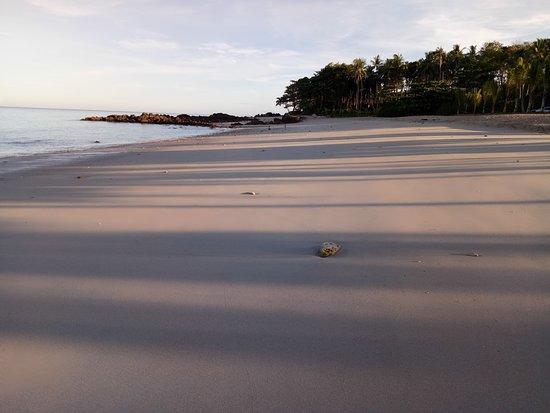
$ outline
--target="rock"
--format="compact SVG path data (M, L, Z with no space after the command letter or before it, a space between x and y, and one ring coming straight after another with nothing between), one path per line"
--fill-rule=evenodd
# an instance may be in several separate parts
M246 123L246 125L265 125L266 123L258 119L255 118Z
M99 140L97 140L93 142L96 144L101 143Z
M342 247L338 244L334 242L323 242L320 247L318 251L318 255L323 258L335 255L340 252L341 248Z
M266 112L267 113L259 114L255 115L255 117L281 117L281 115L280 113Z
M94 121L117 122L151 124L167 124L185 126L193 126L214 127L214 123L229 122L237 122L250 119L251 118L241 117L221 113L217 113L207 116L194 116L185 114L181 114L174 116L165 114L145 113L145 112L140 115L129 114L113 114L106 116L92 116L81 119L87 121Z
M276 117L273 121L274 124L282 124L297 123L301 121L303 119L299 116L296 116L285 113L280 119Z
M247 192L243 192L242 195L250 195L254 196L258 194L255 192L249 191Z

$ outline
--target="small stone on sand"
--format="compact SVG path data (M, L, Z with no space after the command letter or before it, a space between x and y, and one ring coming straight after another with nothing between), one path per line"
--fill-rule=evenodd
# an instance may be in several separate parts
M335 255L341 250L341 246L338 244L334 242L323 242L320 247L318 251L318 255L323 258Z
M250 195L254 196L258 194L255 192L249 191L247 192L243 192L242 195Z

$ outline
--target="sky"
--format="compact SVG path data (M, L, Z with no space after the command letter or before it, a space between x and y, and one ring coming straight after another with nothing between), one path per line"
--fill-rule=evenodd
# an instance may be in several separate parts
M550 36L550 0L464 0L458 1L384 0L293 0L264 1L226 0L222 1L84 0L0 0L0 106L75 108L206 114L219 111L237 114L251 114L282 109L273 104L290 80L311 74L330 62L350 62L353 58L362 57L368 61L377 54L387 58L398 52L408 59L418 59L427 51L441 46L448 50L454 43L466 46L496 40L506 44Z

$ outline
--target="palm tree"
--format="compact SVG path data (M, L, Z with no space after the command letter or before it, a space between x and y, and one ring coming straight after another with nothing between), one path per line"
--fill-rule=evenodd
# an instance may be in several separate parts
M459 115L460 113L460 109L463 103L466 105L467 95L464 91L463 89L457 88L455 89L454 90L454 96L456 101L456 105L457 109L456 114ZM465 112L467 108L465 106Z
M542 82L543 88L541 106L541 111L545 106L545 101L547 90L547 84L546 80L547 74L547 69L550 64L550 39L538 39L534 42L533 49L533 53L538 61L541 68L542 76Z
M380 55L376 55L371 61L371 64L374 68L376 71L381 66L382 62Z
M513 84L517 89L517 93L514 108L514 113L521 109L521 113L525 111L524 104L524 92L525 84L527 80L527 76L529 71L529 64L525 62L523 58L519 57L517 61L515 66L512 71L512 80Z
M443 65L446 55L446 54L443 48L439 47L435 50L434 54L434 58L435 56L438 65L439 71L439 79L441 82L444 78L443 71L442 72Z
M485 113L485 109L487 101L493 97L493 87L494 81L486 81L483 85L481 90L482 92L482 113Z
M404 65L405 63L402 55L398 54L394 54L392 58L386 59L384 66L387 72L389 79L390 86L395 90L401 90L403 86L403 77Z
M447 69L449 74L451 78L456 78L462 64L464 56L463 51L464 49L459 46L461 45L455 44L450 52L446 56L447 65Z
M504 102L503 113L506 113L509 101L510 94L512 89L516 86L516 80L513 67L508 67L506 70L506 75L505 94L505 98Z
M473 114L477 113L476 112L476 109L479 104L482 100L482 96L481 89L477 88L473 88L475 89L471 92L471 98L473 105Z
M353 60L352 65L352 69L353 75L356 85L356 93L355 104L356 110L360 109L362 101L362 97L363 81L365 80L367 71L366 70L366 60L358 58Z
M374 98L375 104L376 109L378 109L379 104L379 100L378 96L379 92L379 81L380 77L379 70L382 64L382 59L381 61L380 55L376 55L371 61L371 64L374 71L376 75L375 78L375 94Z
M526 78L527 89L526 92L526 96L528 96L528 102L526 110L528 112L532 111L533 103L533 99L536 92L537 87L541 81L544 73L540 73L544 71L544 69L540 63L535 60L532 64L529 65L529 69ZM541 82L545 82L543 78Z

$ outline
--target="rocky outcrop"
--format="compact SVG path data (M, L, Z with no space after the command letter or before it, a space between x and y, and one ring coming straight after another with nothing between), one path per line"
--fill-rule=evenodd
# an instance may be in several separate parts
M141 115L127 114L116 114L105 116L92 116L81 119L87 121L96 121L115 122L130 123L153 124L166 124L188 126L193 126L214 127L216 123L233 122L243 120L248 120L249 118L235 116L222 113L215 113L209 116L195 116L184 114L182 114L175 116L165 114L143 113Z
M144 113L140 115L130 114L115 114L104 116L92 116L80 119L86 121L119 122L124 123L157 124L170 125L193 126L214 127L223 124L231 123L231 126L241 126L243 121L245 125L264 125L279 124L296 123L301 121L300 117L287 114L269 121L264 121L260 119L247 117L242 117L221 113L215 113L208 116L198 116L183 114L176 115L176 116L166 114Z

